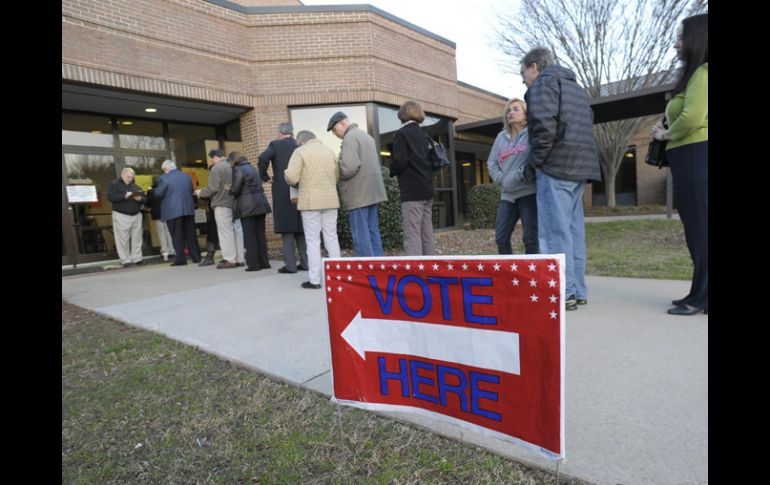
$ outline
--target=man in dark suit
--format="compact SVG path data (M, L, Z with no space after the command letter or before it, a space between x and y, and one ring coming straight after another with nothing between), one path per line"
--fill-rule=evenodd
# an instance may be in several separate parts
M293 137L293 127L291 123L286 122L279 124L279 137L271 142L265 151L258 156L260 174L262 181L266 182L271 180L267 172L269 166L272 161L273 175L272 189L274 232L281 234L283 246L283 258L284 266L278 269L278 273L296 273L297 269L308 270L306 243L300 213L291 201L289 187L284 178L284 172L297 145ZM295 252L298 248L300 256L300 264L298 267Z
M195 230L194 213L193 184L192 177L179 171L173 161L165 160L161 166L164 173L160 178L159 183L154 192L156 197L161 198L161 220L167 223L174 247L175 259L171 266L179 266L188 264L183 250L186 243L193 263L199 263L201 257Z

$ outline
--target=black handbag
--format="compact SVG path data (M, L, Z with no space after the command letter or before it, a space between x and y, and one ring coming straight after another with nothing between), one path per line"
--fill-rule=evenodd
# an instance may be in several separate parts
M426 135L428 146L428 159L431 165L432 171L437 171L450 164L446 150L440 142L436 142Z
M653 138L649 144L647 154L645 158L645 163L659 168L668 167L669 165L666 152L667 140L658 140ZM665 116L663 119L663 127L668 128Z

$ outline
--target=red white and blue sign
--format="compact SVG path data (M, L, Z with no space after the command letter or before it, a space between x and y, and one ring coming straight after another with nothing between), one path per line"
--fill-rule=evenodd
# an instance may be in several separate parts
M323 259L323 275L330 335L333 388L332 401L371 410L418 412L508 441L530 445L552 458L564 458L564 255L519 255L513 256L410 257Z

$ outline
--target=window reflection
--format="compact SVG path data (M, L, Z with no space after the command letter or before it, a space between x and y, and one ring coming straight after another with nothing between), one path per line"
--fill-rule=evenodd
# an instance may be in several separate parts
M119 135L119 141L121 148L160 150L166 150L166 144L163 135L163 129L162 122L158 121L134 119L120 117L116 119Z
M106 197L106 192L109 185L116 177L115 162L113 156L80 154L64 153L67 176L67 183L74 185L95 185L98 199L96 203L85 203L71 204L79 251L81 254L106 253L115 249L111 218L112 204Z
M310 131L339 157L341 146L341 140L329 131L326 131L330 117L338 111L344 112L348 117L351 123L358 125L358 128L368 133L366 110L366 106L324 106L326 107L302 108L291 109L290 113L295 135L300 131L305 130Z
M114 147L114 139L112 133L112 125L108 116L104 116L62 112L62 145L92 146L97 147Z
M212 126L208 126L173 123L168 124L170 146L171 150L174 154L174 160L180 165L198 163L205 167L207 156L204 140L216 140L216 129Z

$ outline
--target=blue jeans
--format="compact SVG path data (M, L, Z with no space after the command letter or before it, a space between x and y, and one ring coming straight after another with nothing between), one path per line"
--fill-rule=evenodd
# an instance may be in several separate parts
M357 257L380 256L384 255L378 224L378 204L372 205L350 210L348 213L348 218L354 249Z
M572 181L555 178L538 169L537 174L537 199L539 246L542 254L553 254L564 253L566 264L566 280L565 297L575 296L579 299L587 299L587 288L585 282L586 251L583 203L582 199L585 189L586 181Z
M523 240L526 254L538 254L539 250L538 243L538 228L536 194L519 197L514 203L501 199L498 210L495 231L495 237L499 254L513 254L511 236L520 217L522 221L523 231Z

